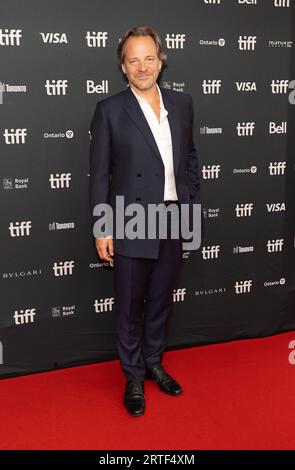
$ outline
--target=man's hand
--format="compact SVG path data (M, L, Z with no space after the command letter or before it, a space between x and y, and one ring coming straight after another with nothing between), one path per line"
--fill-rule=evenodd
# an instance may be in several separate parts
M113 246L113 240L110 236L109 238L105 237L103 238L96 238L95 241L96 248L99 256L102 260L109 262L113 262L114 249Z

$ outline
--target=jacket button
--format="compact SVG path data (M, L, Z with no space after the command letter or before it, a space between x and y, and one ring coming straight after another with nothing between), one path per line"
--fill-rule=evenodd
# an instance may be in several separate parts
M136 201L140 201L141 199L141 197L136 197Z
M142 173L137 173L137 177L142 177Z

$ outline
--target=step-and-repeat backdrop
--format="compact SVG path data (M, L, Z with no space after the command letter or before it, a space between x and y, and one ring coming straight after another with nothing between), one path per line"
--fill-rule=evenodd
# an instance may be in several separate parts
M153 25L162 37L169 63L161 77L160 86L192 94L195 109L194 133L199 162L203 208L203 238L200 250L184 253L183 273L174 295L174 309L169 325L169 348L196 346L245 338L262 337L295 328L294 207L295 202L294 123L295 97L294 42L294 2L290 0L163 0L159 2L155 0L74 0L68 1L2 0L0 19L0 85L1 219L0 232L1 256L0 376L4 377L118 358L115 343L116 299L114 295L112 268L99 260L94 246L88 197L90 124L97 101L121 91L127 86L117 68L116 49L119 40L130 26Z

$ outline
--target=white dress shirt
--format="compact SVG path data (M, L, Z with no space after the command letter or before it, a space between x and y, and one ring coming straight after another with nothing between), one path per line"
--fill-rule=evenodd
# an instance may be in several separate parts
M168 119L168 112L164 106L160 89L157 83L156 84L160 98L160 123L149 102L140 96L130 87L138 101L152 132L158 147L165 169L164 201L171 200L177 200L178 198L176 190L175 178L173 164L172 144L170 127Z

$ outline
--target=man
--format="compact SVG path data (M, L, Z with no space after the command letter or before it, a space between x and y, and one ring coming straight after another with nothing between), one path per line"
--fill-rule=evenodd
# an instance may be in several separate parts
M117 48L118 64L128 83L127 89L97 103L91 126L90 163L90 202L94 225L98 227L99 216L97 211L93 212L96 205L109 204L113 209L118 196L122 196L127 204L140 204L145 211L144 222L148 205L164 203L165 207L187 204L191 206L199 202L199 184L197 155L193 140L193 105L191 95L161 88L156 83L166 58L158 33L151 27L137 27L127 30ZM121 366L126 377L124 403L127 410L133 416L143 415L145 409L144 378L153 379L161 391L174 396L180 395L184 390L165 370L160 363L166 346L167 326L173 302L173 291L176 287L181 267L182 253L182 239L171 237L171 213L167 220L169 235L165 238L155 237L135 238L127 236L116 237L109 219L105 219L106 233L102 236L94 227L95 245L100 258L114 265L115 306L117 315L116 338ZM116 215L122 215L123 207L119 204L115 208Z

